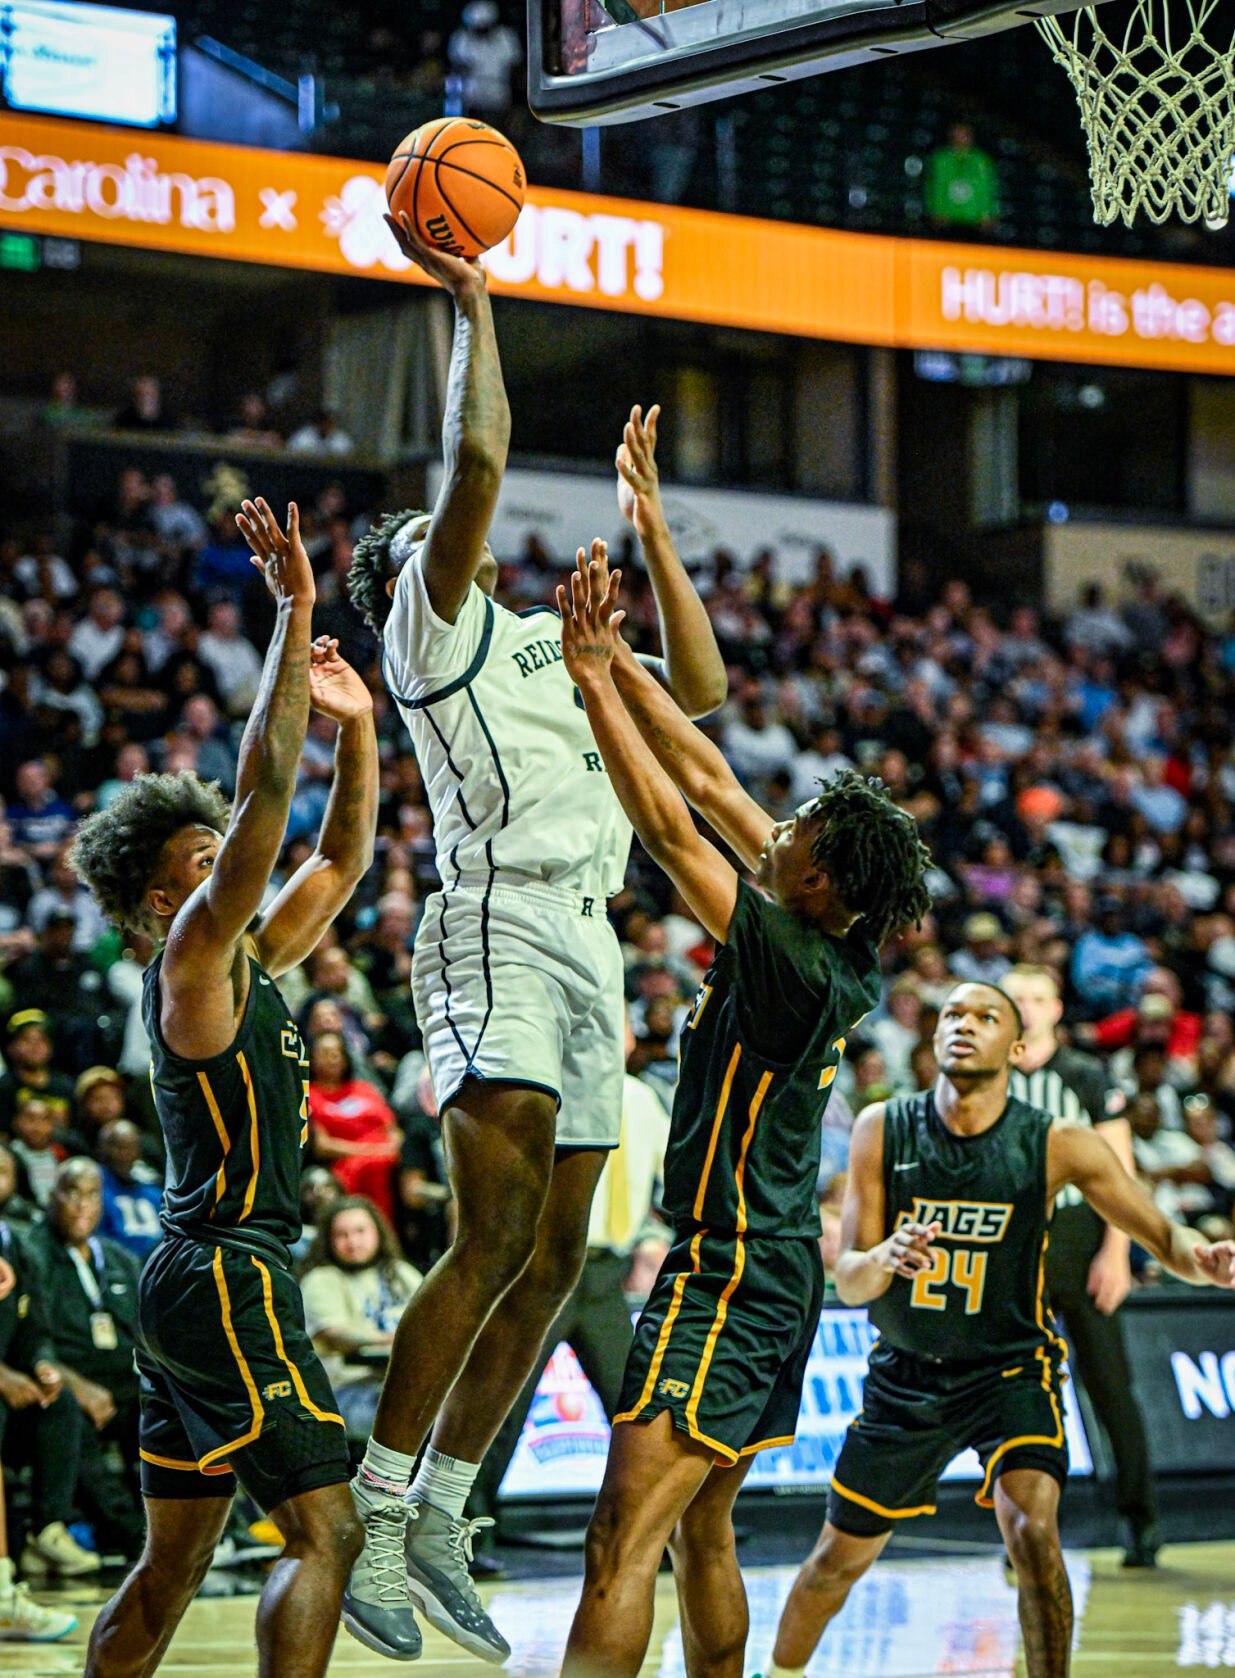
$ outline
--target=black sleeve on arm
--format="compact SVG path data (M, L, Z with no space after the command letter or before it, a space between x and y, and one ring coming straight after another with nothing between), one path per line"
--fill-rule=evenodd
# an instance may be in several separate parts
M22 1243L14 1236L7 1245L5 1254L17 1277L14 1293L18 1301L18 1322L9 1345L6 1361L14 1368L30 1375L38 1361L56 1361L58 1355L49 1327L46 1309L46 1285L41 1270L35 1266Z
M757 1053L781 1062L794 1061L809 1043L830 988L826 941L798 918L739 879L737 899L726 942L736 958L738 1008L743 1027Z

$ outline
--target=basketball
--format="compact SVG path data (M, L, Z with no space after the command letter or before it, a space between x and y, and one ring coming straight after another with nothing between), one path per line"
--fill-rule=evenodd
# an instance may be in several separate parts
M506 137L482 121L447 116L423 124L403 139L392 157L386 176L386 194L393 216L406 213L419 238L447 254L470 259L504 240L515 224L525 197L525 172L518 153Z

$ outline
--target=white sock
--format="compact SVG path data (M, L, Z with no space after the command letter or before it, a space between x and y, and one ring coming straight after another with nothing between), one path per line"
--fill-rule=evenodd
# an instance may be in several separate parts
M4 1555L0 1560L0 1595L9 1595L13 1590L16 1584L14 1565L10 1557Z
M407 1492L415 1460L414 1456L405 1454L384 1446L371 1437L359 1473L362 1484L396 1497L403 1497Z
M796 1668L786 1668L779 1666L773 1661L768 1667L764 1678L804 1678L806 1667Z
M440 1453L429 1444L411 1489L413 1495L455 1519L461 1519L468 1495L479 1472L481 1464L468 1462Z

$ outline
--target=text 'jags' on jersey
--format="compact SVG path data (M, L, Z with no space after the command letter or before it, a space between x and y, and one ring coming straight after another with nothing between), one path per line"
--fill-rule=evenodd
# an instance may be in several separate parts
M1058 1350L1058 1340L1044 1291L1044 1264L1047 1241L1047 1154L1050 1120L1046 1113L1010 1095L1001 1118L990 1129L973 1136L957 1136L942 1123L931 1091L885 1102L883 1154L887 1233L906 1223L939 1224L931 1265L911 1279L894 1275L887 1291L870 1306L870 1316L885 1341L900 1350L943 1360L1003 1362L1042 1350Z

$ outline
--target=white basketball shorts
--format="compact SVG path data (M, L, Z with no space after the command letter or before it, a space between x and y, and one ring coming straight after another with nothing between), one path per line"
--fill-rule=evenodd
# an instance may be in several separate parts
M558 1100L557 1146L613 1148L619 1141L625 1060L623 965L618 941L607 920L604 901L530 882L496 883L483 876L464 875L427 900L413 951L412 995L439 1108L443 1110L468 1078L515 1083L545 1090Z

